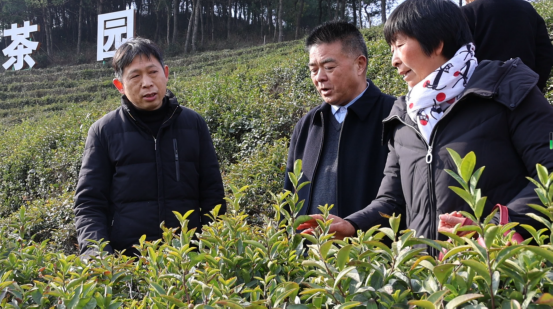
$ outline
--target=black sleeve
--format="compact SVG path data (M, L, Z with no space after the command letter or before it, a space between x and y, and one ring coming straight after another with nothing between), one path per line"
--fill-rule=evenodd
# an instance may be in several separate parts
M206 215L210 213L219 203L221 206L219 214L224 214L226 211L226 203L224 199L224 189L219 166L216 154L207 125L203 119L198 115L199 121L200 159L200 197L201 219L202 225L210 223L210 219Z
M539 76L538 84L537 85L540 90L543 91L545 87L553 66L553 46L550 39L545 23L542 17L538 15L537 17L536 42L536 58L535 69Z
M87 239L98 240L102 239L109 240L109 201L111 182L113 170L112 164L109 158L108 152L97 131L98 127L95 123L89 130L82 161L82 165L76 190L74 210L76 227L78 238L80 253L86 255L95 254L94 250L89 248ZM107 252L114 253L111 245L104 247Z
M549 150L549 132L553 132L553 106L551 106L536 87L534 87L524 101L515 109L510 113L509 125L511 140L527 170L529 176L539 182L536 168L536 164L539 163L547 168L549 173L553 172L553 150ZM538 224L542 227L537 221L527 216L526 213L535 213L540 215L526 204L534 204L543 205L534 190L536 186L528 181L528 185L522 190L506 205L509 209L509 213L510 221L531 225L538 229ZM517 228L517 231L525 237L531 237L523 228Z
M296 124L296 125L290 139L290 144L288 154L287 164L284 177L284 190L288 190L292 192L294 191L293 185L290 180L288 176L289 172L293 172L294 168L294 164L296 159L294 154L295 152L296 145L301 125L301 121Z
M384 171L384 177L381 183L376 199L363 209L344 218L351 222L360 229L365 231L378 224L384 225L388 225L388 219L381 217L379 212L390 215L402 213L405 208L405 201L401 184L400 168L397 156L393 145L393 141L389 141L389 151Z

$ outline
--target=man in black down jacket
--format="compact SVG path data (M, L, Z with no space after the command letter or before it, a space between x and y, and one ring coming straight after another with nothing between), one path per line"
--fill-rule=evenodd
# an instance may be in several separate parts
M312 81L325 102L308 112L296 125L291 138L287 167L287 172L292 171L294 163L298 158L303 160L303 176L300 182L307 181L312 182L300 190L299 195L305 202L300 214L319 214L318 205L336 205L330 212L336 215L346 216L361 209L374 199L383 176L383 171L388 150L381 145L382 129L382 121L389 113L394 101L394 97L384 94L366 77L367 67L367 49L362 35L356 27L344 22L329 22L316 28L306 40L306 47L309 52L309 66ZM285 189L293 191L293 187L286 174Z
M115 74L114 84L122 95L120 107L106 115L91 126L87 138L76 192L74 209L78 239L81 254L88 255L97 253L89 246L89 239L111 241L104 250L110 252L126 250L125 254L130 255L138 252L131 247L145 234L148 241L162 238L160 225L163 221L167 227L181 227L173 211L183 214L190 210L195 210L189 217L189 228L199 228L210 221L206 215L217 205L221 204L220 214L225 212L224 192L218 163L209 132L204 120L195 112L179 105L174 95L166 89L169 74L168 67L164 66L159 49L150 41L139 37L125 42L117 51L113 59Z
M543 91L553 66L553 49L544 20L536 11L532 5L526 1L520 0L477 0L460 8L465 16L473 36L476 47L476 58L480 60L499 60L504 61L518 57L528 66L539 75L538 88Z

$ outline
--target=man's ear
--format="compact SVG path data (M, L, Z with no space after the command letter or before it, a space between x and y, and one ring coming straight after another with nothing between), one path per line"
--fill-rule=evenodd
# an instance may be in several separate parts
M115 86L120 93L124 95L125 94L123 85L121 81L116 78L114 78L113 81L114 86Z
M356 61L357 69L357 73L360 74L364 74L366 70L368 61L366 57L363 55L361 55L357 57Z
M167 65L165 65L164 68L164 72L166 79L168 79L169 73L169 69Z

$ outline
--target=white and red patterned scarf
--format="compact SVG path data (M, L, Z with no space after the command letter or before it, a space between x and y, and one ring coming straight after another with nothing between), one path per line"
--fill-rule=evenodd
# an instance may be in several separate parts
M412 120L417 123L420 131L428 143L433 128L440 119L447 108L458 100L467 83L478 64L477 60L474 55L475 47L470 43L461 47L450 60L422 80L411 89L406 97L407 109L409 115Z

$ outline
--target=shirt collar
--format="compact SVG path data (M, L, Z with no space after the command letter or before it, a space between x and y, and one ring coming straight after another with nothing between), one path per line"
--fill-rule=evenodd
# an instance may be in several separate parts
M344 107L344 108L347 112L347 109L357 101L366 91L370 85L368 81L367 80L367 85L364 91L363 91L356 97L354 99L344 106L331 105L331 108L333 115L337 113L340 108L340 107Z

